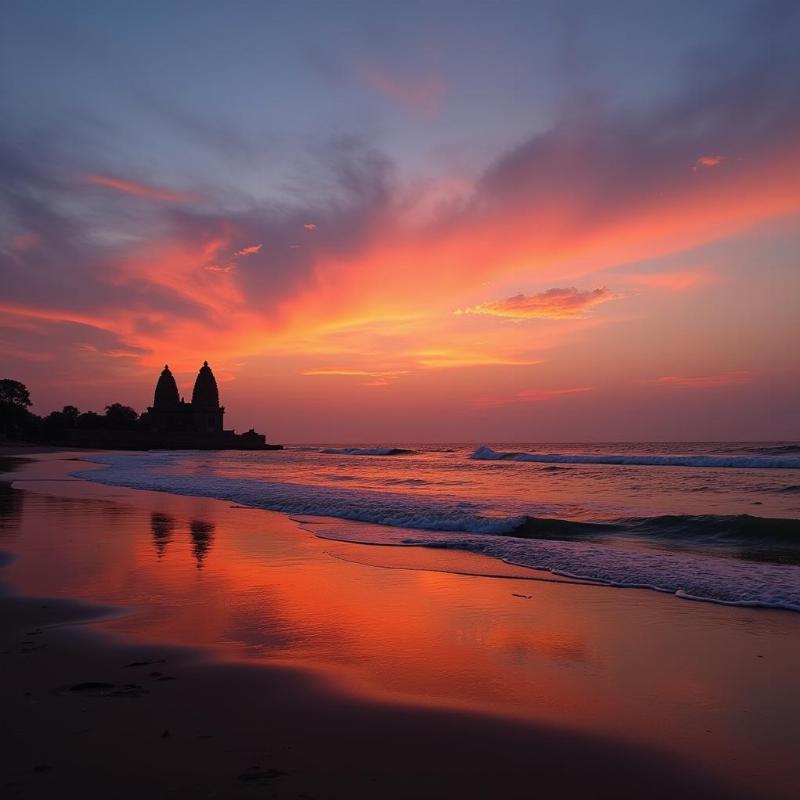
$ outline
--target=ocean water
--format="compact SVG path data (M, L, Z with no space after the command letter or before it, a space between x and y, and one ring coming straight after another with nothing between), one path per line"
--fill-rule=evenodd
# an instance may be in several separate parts
M106 469L77 472L83 478L107 484L213 498L288 513L313 535L374 545L462 549L529 568L613 587L644 588L672 593L681 598L800 611L800 442L769 443L503 444L428 445L393 443L380 446L299 446L271 452L232 452L162 451L91 456Z

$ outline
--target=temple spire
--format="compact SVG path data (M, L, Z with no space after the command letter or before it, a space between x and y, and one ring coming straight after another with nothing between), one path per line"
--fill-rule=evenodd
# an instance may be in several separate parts
M220 408L218 387L212 371L206 360L199 371L194 387L192 395L192 405L199 409L216 409Z
M158 379L154 394L154 401L153 408L160 410L171 408L179 405L179 396L176 382L167 364Z

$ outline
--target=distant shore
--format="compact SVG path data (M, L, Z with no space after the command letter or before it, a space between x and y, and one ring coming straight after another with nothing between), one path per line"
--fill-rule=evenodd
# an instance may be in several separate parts
M758 795L753 786L742 786L724 764L716 776L662 748L576 728L443 702L428 706L402 694L368 691L315 662L310 672L302 662L237 656L212 627L189 648L186 633L173 640L169 604L158 605L149 577L173 569L171 581L206 598L222 579L230 540L257 525L284 543L300 542L307 573L319 559L320 577L350 581L354 569L368 581L395 573L349 565L324 554L336 547L301 532L283 514L230 508L226 503L101 486L63 478L75 467L50 455L5 475L0 549L20 560L7 562L0 576L12 588L52 599L1 594L0 657L4 672L0 696L5 718L0 781L9 797L251 797L266 792L272 797L530 797L533 793L551 797L791 797L790 784L782 794L780 777ZM137 563L138 586L126 589L126 573L96 578L98 597L71 595L71 563L49 560L48 545L53 536L70 537L79 552L84 529L87 544L98 538L114 548L114 562L92 561L100 569L125 568L125 558ZM216 527L192 527L195 564L177 561L175 531L164 527L164 552L152 553L159 545L156 519L212 519ZM296 592L307 624L326 625L316 611L337 601L332 585L321 578L313 588ZM670 622L669 597L627 594L663 624ZM266 629L272 639L294 635L280 615L289 599L273 600L280 626ZM527 593L542 598L577 588L537 583ZM153 521L153 532L140 539L131 510ZM267 564L262 582L268 587L290 568ZM527 608L512 584L502 587L511 609ZM442 576L441 588L455 589L479 579ZM586 597L609 598L611 591L581 586ZM721 610L703 605L696 614L711 621ZM244 559L235 566L251 582L252 561ZM399 627L394 633L398 647L414 648ZM253 625L273 611L257 603ZM65 528L44 530L43 524L60 516ZM192 605L181 602L181 618L192 621ZM391 583L394 591L412 591L411 581ZM562 661L553 674L569 676L570 661ZM362 551L341 546L337 559ZM692 614L694 604L682 604L677 614ZM742 620L754 620L754 612L735 611ZM129 610L121 617L119 607L127 593ZM212 537L209 553L202 549L203 536ZM99 607L113 595L115 609ZM225 626L225 638L235 637L235 628ZM753 647L743 638L742 658ZM76 569L89 569L76 555ZM354 654L367 643L353 642Z

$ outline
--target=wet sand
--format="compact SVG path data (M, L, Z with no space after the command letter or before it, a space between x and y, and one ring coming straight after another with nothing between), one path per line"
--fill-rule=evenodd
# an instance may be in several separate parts
M49 456L19 465L3 488L0 550L14 555L1 572L7 591L0 599L0 699L4 713L0 784L7 796L226 797L262 795L278 797L623 797L791 797L799 775L793 754L797 738L800 617L794 614L714 607L641 591L625 591L524 580L531 573L475 556L404 548L375 548L318 540L282 515L231 506L223 502L104 487L67 477L79 464Z

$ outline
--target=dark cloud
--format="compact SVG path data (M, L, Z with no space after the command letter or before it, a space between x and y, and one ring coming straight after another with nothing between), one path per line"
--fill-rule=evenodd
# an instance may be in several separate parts
M571 209L574 224L601 225L605 219L667 194L672 194L691 183L690 168L702 157L711 153L752 163L770 157L774 151L796 141L800 126L800 50L796 45L800 30L800 6L795 3L768 3L758 7L745 23L741 35L723 47L688 54L680 83L666 99L643 109L615 105L601 88L586 87L565 98L561 114L551 129L542 131L498 158L481 179L471 212L504 211L523 205L546 213L547 208L563 203Z

